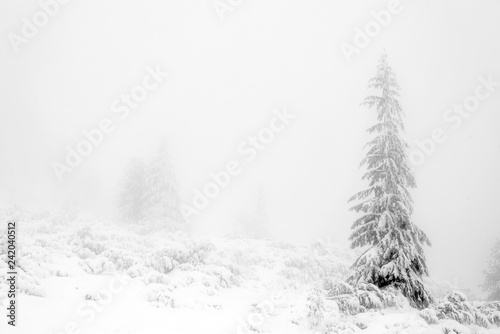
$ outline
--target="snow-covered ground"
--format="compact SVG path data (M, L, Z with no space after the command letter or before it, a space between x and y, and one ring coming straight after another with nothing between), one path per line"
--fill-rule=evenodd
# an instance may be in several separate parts
M457 333L500 333L498 328L485 329L475 326L465 327L452 320L441 320L431 325L414 309L402 302L396 307L350 315L342 314L336 302L328 298L324 286L325 280L343 280L349 273L349 267L356 257L356 253L332 243L319 242L309 245L296 245L280 241L237 238L194 238L182 233L149 232L143 229L120 226L104 220L76 219L67 215L52 215L48 213L28 213L14 212L18 219L17 259L18 267L17 327L7 326L6 246L7 242L5 228L0 231L1 258L0 267L0 295L3 312L0 333L53 334L69 333L138 334L170 333L174 334L207 333L227 334L254 333L365 333L369 334L388 333L444 333L443 328L457 328ZM446 284L431 283L430 289L436 294L446 294ZM7 221L8 215L4 212L2 220Z

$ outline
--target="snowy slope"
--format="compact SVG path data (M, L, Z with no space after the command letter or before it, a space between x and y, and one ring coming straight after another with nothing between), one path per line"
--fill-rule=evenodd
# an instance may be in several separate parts
M462 328L462 333L500 333L498 329L483 329L476 326L464 327L451 320L442 320L437 324L430 325L414 310L407 305L349 316L342 314L335 302L322 296L323 279L342 280L349 274L349 267L356 257L354 252L331 243L320 242L310 245L295 245L279 241L230 238L193 238L181 233L171 234L160 232L146 233L138 229L130 229L102 220L69 220L67 216L35 213L6 212L3 221L14 215L19 219L18 236L18 325L14 330L4 319L0 324L0 333L90 333L94 334L211 333L225 334L242 333L324 333L329 327L329 333L443 333L442 326ZM3 229L0 235L1 257L5 261L6 235ZM2 309L6 308L6 284L1 284L0 289ZM0 261L0 278L4 283L7 269L4 261ZM316 302L323 304L320 310L313 310Z

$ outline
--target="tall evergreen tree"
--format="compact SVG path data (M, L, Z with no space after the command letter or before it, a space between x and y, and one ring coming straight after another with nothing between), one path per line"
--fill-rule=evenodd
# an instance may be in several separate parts
M403 113L399 99L399 88L395 75L388 63L387 55L383 54L380 59L376 76L369 81L368 88L377 91L376 95L367 96L362 104L375 109L377 113L377 122L366 131L375 137L365 145L367 152L359 167L367 168L362 180L368 180L369 186L348 199L357 203L349 209L362 215L352 224L351 248L368 246L368 249L353 263L353 273L347 281L354 285L362 282L371 283L381 288L393 286L400 290L408 299L413 306L421 308L427 306L431 299L422 282L422 275L429 275L422 245L431 243L426 234L412 222L413 201L407 188L417 187L412 173L406 152L409 146L401 136L404 132Z
M495 300L500 301L500 239L495 241L495 243L491 251L490 259L487 268L484 272L484 282L482 286L483 290L489 294L488 297L489 300Z
M145 180L145 165L143 160L139 158L136 158L131 160L125 171L125 173L121 191L118 200L118 209L122 218L126 221L136 223L140 221L144 218L146 185Z
M145 222L158 223L171 230L176 230L181 229L184 223L183 217L180 210L180 198L178 188L171 161L166 140L162 140L159 147L157 154L146 168L145 215Z

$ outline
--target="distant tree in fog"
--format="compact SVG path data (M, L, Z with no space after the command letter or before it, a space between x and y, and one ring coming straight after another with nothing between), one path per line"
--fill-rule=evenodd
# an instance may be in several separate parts
M261 238L265 237L266 233L267 226L269 221L266 202L262 187L259 187L256 200L253 204L249 205L249 209L236 215L235 233L240 236L254 238Z
M145 193L145 203L144 218L146 222L159 223L167 228L171 230L177 230L182 228L184 224L184 220L180 210L180 199L177 182L174 172L166 141L162 140L156 155L147 166L145 174L145 182L146 186Z
M377 91L376 95L367 96L362 104L375 109L377 113L377 122L367 130L369 134L376 134L366 145L367 150L366 157L361 161L361 166L367 168L362 180L368 180L369 186L348 199L357 203L350 209L362 215L352 224L353 231L350 237L351 247L369 247L353 264L353 274L347 281L354 285L361 283L372 283L380 288L393 286L401 291L414 307L426 307L432 300L422 281L422 275L429 275L422 245L430 243L425 233L416 226L412 220L412 199L408 189L417 187L408 161L407 152L409 146L402 137L404 130L403 113L399 100L399 88L395 75L388 63L387 55L383 54L380 59L376 76L369 81L368 88Z
M143 159L139 158L134 158L129 163L125 170L122 188L119 194L118 203L118 209L122 218L126 221L136 223L140 221L144 218L146 189L145 174L146 168Z
M130 163L125 172L122 191L119 195L119 200L118 207L123 219L129 222L140 223L146 225L154 225L160 227L164 227L170 230L177 230L182 228L184 221L180 211L180 201L177 184L173 171L173 167L170 158L166 141L162 141L156 154L147 165L140 159L133 159Z
M260 185L258 194L257 203L256 213L255 230L258 236L261 237L265 236L267 227L269 222L266 199L262 187Z
M488 297L489 300L496 300L500 301L500 239L497 239L491 251L487 269L484 272L484 282L482 286L483 290L489 294Z

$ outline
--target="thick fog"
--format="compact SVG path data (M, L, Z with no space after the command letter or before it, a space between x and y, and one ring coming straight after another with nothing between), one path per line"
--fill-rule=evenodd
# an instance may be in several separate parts
M85 212L118 220L115 205L124 169L133 157L151 158L162 139L167 143L183 202L192 207L196 192L211 182L211 174L230 169L237 171L206 207L190 217L195 234L225 235L240 213L251 210L260 196L264 198L270 220L267 236L305 243L321 238L347 244L351 225L356 217L346 200L366 185L359 165L366 152L362 148L371 137L365 130L377 120L375 112L360 104L369 93L368 80L375 75L379 56L386 51L401 88L401 101L406 117L406 139L411 147L417 186L413 191L415 223L427 233L434 245L426 249L431 275L474 287L481 283L483 270L494 239L499 236L500 142L500 60L498 5L496 1L403 1L395 6L388 24L353 53L346 51L346 44L354 46L357 30L374 20L372 11L388 10L386 1L224 1L224 8L211 1L71 1L61 7L31 38L22 37L23 17L31 17L40 8L37 1L0 1L0 92L0 156L0 205L18 204L29 209L56 209L64 202L73 201ZM68 148L75 149L97 127L104 134L75 167L60 168L67 163ZM469 103L480 93L473 111L454 111L454 105ZM265 128L265 143L251 141ZM138 87L139 102L125 100ZM427 154L414 152L425 141Z

